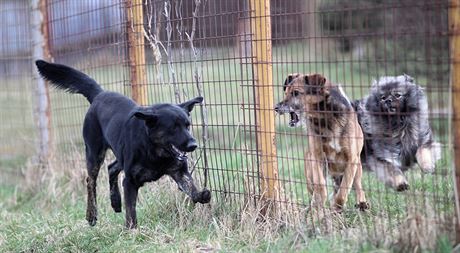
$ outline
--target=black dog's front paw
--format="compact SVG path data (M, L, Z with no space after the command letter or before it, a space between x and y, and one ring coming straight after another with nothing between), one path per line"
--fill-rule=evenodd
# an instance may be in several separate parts
M97 222L97 217L91 214L88 215L87 213L86 221L87 220L89 225L91 226L95 226Z
M207 189L202 189L204 190L197 194L193 201L196 203L196 202L204 204L207 203L209 203L211 199L211 192Z

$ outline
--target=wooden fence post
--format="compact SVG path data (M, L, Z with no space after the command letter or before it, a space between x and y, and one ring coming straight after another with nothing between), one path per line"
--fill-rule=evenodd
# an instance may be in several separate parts
M274 103L272 68L272 53L271 32L270 9L270 0L250 0L251 20L252 46L253 67L256 93L256 104L257 144L257 148L259 156L259 173L261 177L261 187L262 195L265 199L276 200L279 198L279 187L277 161L275 140Z
M452 88L452 96L453 118L454 149L455 169L454 173L455 177L456 193L455 195L456 199L456 211L457 215L456 234L456 238L457 242L460 242L460 0L450 0L449 20L450 38L451 60L451 71L450 69Z
M144 30L143 25L144 23L143 6L142 0L125 0L126 5L125 7L127 19L128 49L130 73L130 77L132 94L132 98L140 105L147 105L147 88L146 65L145 60L144 37Z
M52 141L51 128L51 115L50 102L49 87L48 83L41 78L34 65L33 68L33 76L37 86L34 87L35 103L35 116L37 121L39 132L38 156L39 162L43 164L47 163L48 159L51 154ZM31 0L32 13L31 22L32 54L33 62L38 59L51 59L49 44L48 11L47 13L47 0Z

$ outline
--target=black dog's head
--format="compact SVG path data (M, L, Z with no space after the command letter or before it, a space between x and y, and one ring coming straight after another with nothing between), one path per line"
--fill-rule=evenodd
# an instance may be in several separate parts
M174 156L183 157L185 152L193 152L198 146L196 141L190 133L190 125L191 123L189 117L191 112L196 104L202 103L204 97L197 97L193 99L178 105L168 104L159 104L147 107L136 107L130 115L133 116L144 121L145 123L147 133L151 142L160 147L168 151Z
M419 86L415 84L413 78L407 75L400 75L402 76L388 77L382 77L378 80L374 82L371 89L371 93L367 101L366 107L369 111L379 113L384 113L387 115L396 115L398 116L417 111L420 107L422 96L423 98L423 91Z

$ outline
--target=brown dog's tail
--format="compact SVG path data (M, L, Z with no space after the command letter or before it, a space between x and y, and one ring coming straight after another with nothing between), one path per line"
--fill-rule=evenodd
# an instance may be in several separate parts
M81 94L86 97L89 102L92 103L93 99L100 93L104 91L99 84L94 80L85 74L77 70L64 65L51 63L41 60L37 60L35 63L40 74L43 78L51 82L54 87L64 90L70 93L77 93Z

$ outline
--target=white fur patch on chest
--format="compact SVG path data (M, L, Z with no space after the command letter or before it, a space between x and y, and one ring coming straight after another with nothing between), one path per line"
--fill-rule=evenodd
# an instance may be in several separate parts
M331 140L327 143L331 149L332 148L335 152L339 153L340 152L342 148L341 146L338 138L331 138Z

